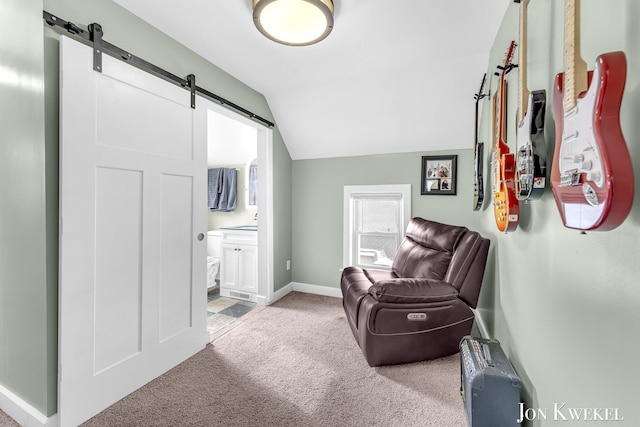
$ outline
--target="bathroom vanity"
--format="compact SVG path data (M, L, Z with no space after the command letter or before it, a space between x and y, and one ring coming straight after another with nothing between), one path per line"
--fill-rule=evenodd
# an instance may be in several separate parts
M257 302L258 290L258 271L257 226L221 227L221 258L220 281L220 295L249 301Z

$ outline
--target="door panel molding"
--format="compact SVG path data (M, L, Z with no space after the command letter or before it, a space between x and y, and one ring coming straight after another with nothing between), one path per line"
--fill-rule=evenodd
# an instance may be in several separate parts
M203 109L190 109L190 94L158 78L108 56L103 56L103 74L92 71L92 48L61 36L60 179L59 336L58 417L61 426L76 426L202 349L208 341L206 330L206 242L197 240L197 233L206 232L206 214L200 206L206 206L206 140L199 137L194 127L199 123L197 117L207 115Z

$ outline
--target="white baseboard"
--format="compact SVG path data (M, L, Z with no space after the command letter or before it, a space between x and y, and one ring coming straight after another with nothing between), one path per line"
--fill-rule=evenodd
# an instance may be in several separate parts
M266 302L267 306L273 303L282 298L288 294L293 291L293 287L292 283L289 283L279 290L272 294L272 296L271 300L267 301Z
M490 334L489 334L484 321L481 315L479 310L475 309L473 309L473 310L475 317L476 324L481 334L482 338L489 339L490 339Z
M58 418L56 413L50 417L45 416L22 399L4 387L0 385L0 409L12 418L23 427L58 427Z
M340 289L323 286L309 284L296 282L291 282L274 293L271 300L266 303L270 305L293 291L332 297L342 298L342 294Z
M294 292L295 291L312 294L327 296L331 297L342 298L342 294L340 289L338 288L309 284L296 282L292 282Z

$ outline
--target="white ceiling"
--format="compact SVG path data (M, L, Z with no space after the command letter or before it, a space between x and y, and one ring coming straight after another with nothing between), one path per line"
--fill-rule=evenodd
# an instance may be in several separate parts
M490 49L510 0L335 0L335 26L328 38L314 46L292 47L274 43L260 34L253 24L251 0L114 0L119 4L264 95L292 158L301 159L471 148L474 140L474 95L487 68Z
M208 118L208 167L225 167L245 165L256 159L257 159L257 129L253 127L232 119L228 117L214 112L210 112Z

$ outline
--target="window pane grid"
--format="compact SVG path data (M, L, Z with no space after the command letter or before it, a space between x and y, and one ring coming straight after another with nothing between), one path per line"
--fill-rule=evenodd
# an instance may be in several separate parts
M357 266L380 268L386 269L391 267L399 242L402 225L402 215L403 197L401 193L390 193L386 194L353 194L352 199L354 216L353 221L354 244L352 258Z
M404 236L405 227L408 222L411 209L411 184L385 184L381 185L356 185L344 187L344 206L343 266L358 266L366 268L390 269L398 247Z

